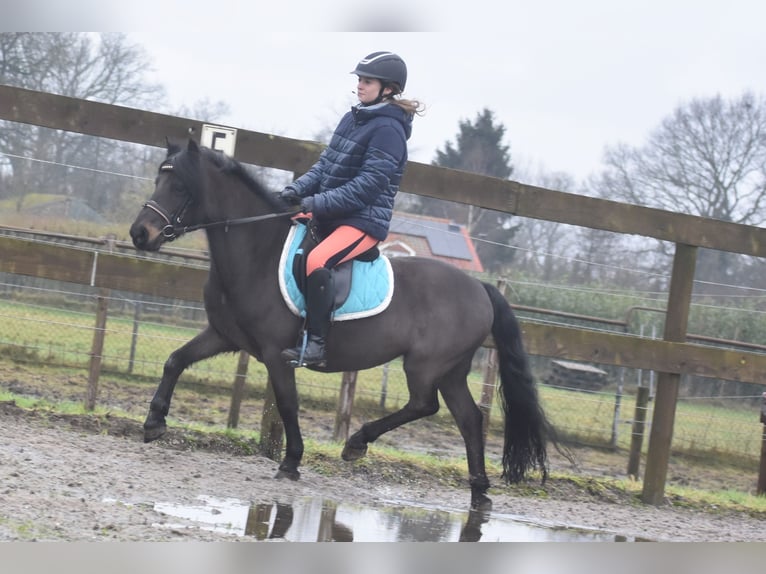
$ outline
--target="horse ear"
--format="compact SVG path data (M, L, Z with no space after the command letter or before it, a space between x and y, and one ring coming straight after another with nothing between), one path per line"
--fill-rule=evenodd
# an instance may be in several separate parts
M189 138L188 142L187 149L188 152L197 153L199 152L199 147L197 143L194 139L190 138Z
M181 151L181 147L177 143L173 141L168 137L166 135L166 143L168 152L167 155L169 157Z

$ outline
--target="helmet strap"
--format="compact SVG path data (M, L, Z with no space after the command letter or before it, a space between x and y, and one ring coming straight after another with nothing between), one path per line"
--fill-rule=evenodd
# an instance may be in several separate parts
M374 100L368 104L363 104L364 107L372 106L381 103L384 99L393 97L394 92L393 88L392 91L389 95L385 95L384 92L387 87L391 87L390 84L385 84L381 82L381 87L378 95L375 100Z

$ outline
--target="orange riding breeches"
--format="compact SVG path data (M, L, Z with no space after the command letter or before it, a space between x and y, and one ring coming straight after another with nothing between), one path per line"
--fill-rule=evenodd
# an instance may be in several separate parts
M354 258L377 245L378 241L364 232L351 226L344 225L339 227L309 252L306 263L306 274L307 278L314 270L324 267L330 269L344 262Z

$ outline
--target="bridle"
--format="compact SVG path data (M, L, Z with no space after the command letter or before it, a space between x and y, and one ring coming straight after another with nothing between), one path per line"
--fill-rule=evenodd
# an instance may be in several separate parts
M153 211L161 217L165 223L161 233L167 242L171 242L185 233L202 229L224 226L228 230L229 226L251 223L275 218L296 215L296 211L281 212L241 218L230 219L186 226L182 225L182 218L189 207L193 202L193 196L186 191L186 197L183 203L171 214L158 203L151 199L144 203L142 207ZM173 171L173 163L167 160L160 165L159 171Z

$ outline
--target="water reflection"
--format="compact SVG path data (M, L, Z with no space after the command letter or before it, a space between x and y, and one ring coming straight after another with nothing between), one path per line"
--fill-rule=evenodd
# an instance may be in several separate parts
M234 499L222 499L201 496L197 505L183 506L165 503L155 503L155 510L171 519L184 519L186 524L166 522L155 526L177 528L199 528L228 533L260 541L270 540L323 542L382 541L438 542L457 541L474 542L483 541L616 541L628 538L608 533L572 528L561 525L541 525L516 517L479 511L457 512L418 506L405 506L398 504L381 508L358 507L321 498L306 498L287 503L250 503Z
M292 529L295 513L292 505L288 504L277 503L275 504L253 504L248 512L247 523L244 533L245 536L253 536L256 540L277 539L287 539L287 533ZM335 541L340 542L353 542L353 533L350 528L336 521L337 506L330 503L323 503L319 511L318 524L315 529L310 526L313 521L311 512L307 513L307 517L301 516L299 531L290 534L299 536L301 540L323 542ZM316 535L312 534L316 529Z
M484 511L470 510L468 514L468 517L460 533L459 540L461 542L476 542L480 541L482 534L481 528L483 524L487 523L489 519L489 513Z

